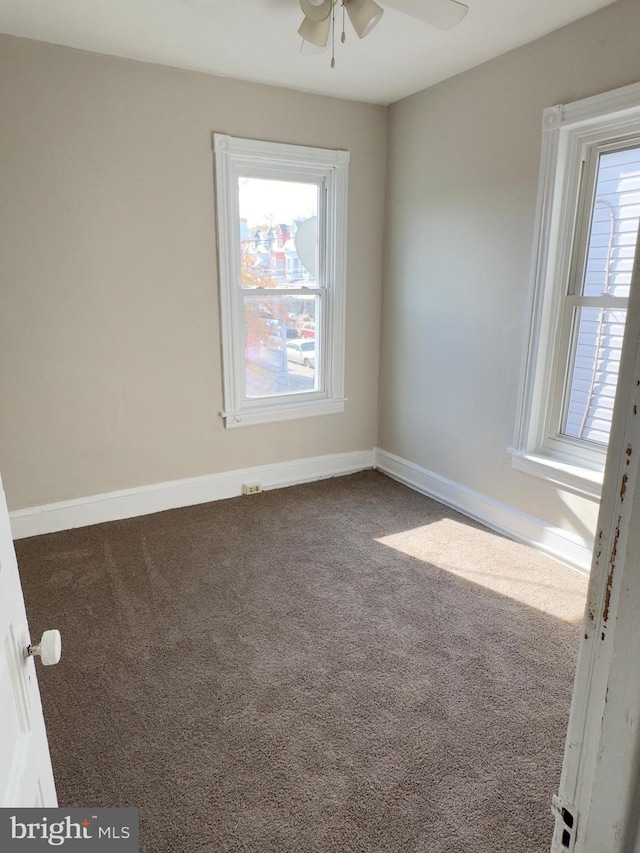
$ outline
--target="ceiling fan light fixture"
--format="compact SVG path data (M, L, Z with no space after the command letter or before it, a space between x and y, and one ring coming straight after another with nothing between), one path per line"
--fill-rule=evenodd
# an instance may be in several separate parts
M300 0L300 6L306 18L312 21L317 22L323 21L329 19L334 2L334 0Z
M345 4L351 23L359 38L363 38L370 33L379 21L383 14L384 10L373 0L346 0Z
M320 48L325 48L328 43L331 24L331 17L329 16L325 19L320 21L316 21L306 17L304 19L298 30L299 35L307 42Z

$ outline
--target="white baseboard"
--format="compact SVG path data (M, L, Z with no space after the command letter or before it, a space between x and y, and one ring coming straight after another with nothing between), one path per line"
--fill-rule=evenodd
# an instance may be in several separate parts
M369 450L316 457L231 471L117 491L10 512L12 535L17 539L141 515L238 496L244 483L259 483L267 490L349 474L374 467L374 450Z
M231 471L117 491L10 512L13 537L17 539L229 498L241 495L243 483L261 483L263 490L279 488L375 468L404 484L455 509L497 531L531 546L583 573L588 573L591 565L593 543L565 530L558 528L383 450L374 450L328 455Z
M593 543L573 533L548 524L536 518L385 451L375 448L375 468L396 480L434 499L455 509L494 530L526 544L552 557L582 573L589 573L592 559Z

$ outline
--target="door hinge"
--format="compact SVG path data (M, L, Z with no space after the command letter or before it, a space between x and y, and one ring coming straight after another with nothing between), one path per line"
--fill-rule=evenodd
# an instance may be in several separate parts
M555 819L555 828L552 849L552 853L572 853L575 848L575 844L577 824L577 812L574 806L565 802L560 796L554 795L552 799L552 805L551 810L552 814Z

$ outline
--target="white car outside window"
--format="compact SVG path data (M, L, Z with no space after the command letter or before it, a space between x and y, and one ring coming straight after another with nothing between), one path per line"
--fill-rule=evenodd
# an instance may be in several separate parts
M301 364L305 367L310 368L315 368L315 341L307 339L297 341L291 341L287 343L287 356L288 360Z

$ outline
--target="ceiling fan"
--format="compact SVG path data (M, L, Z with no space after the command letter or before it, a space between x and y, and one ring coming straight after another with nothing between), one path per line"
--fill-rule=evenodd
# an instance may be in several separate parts
M330 32L335 33L335 10L337 5L342 5L343 21L341 41L345 42L344 19L344 11L348 15L352 25L359 38L363 38L372 31L383 15L384 9L374 0L300 0L300 6L305 16L297 32L303 38L303 53L306 44L314 46L323 50L328 46ZM468 6L456 0L384 0L384 4L419 20L445 30L451 29L461 22L469 10ZM331 66L335 66L335 60L332 55Z

